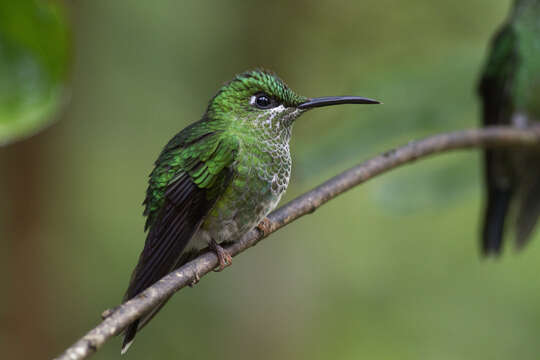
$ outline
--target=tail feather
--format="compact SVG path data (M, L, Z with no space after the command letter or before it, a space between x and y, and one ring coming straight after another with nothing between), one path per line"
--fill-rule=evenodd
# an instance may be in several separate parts
M121 354L122 355L126 353L133 342L138 329L139 320L136 320L136 321L129 325L126 329L124 333L124 338L122 343Z
M524 246L528 241L533 233L535 226L540 216L540 178L536 183L530 186L523 192L523 198L521 199L518 211L516 225L516 238L517 246L520 247Z
M505 219L509 209L512 196L512 191L509 189L491 189L488 193L488 197L485 215L482 242L482 250L484 255L488 255L492 254L499 255L502 249L504 231Z
M125 354L133 342L137 332L141 330L161 309L168 301L171 298L169 297L163 301L156 306L147 313L132 323L125 329L123 333L124 337L122 344L121 354ZM200 252L196 250L191 250L184 252L171 271L173 271L188 262L194 259ZM208 249L203 249L201 252L206 250Z

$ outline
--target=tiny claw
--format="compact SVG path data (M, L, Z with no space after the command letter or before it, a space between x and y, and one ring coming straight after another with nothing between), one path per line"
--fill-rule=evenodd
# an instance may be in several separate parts
M101 317L103 321L104 320L110 316L118 307L113 307L115 308L110 308L105 310L101 313Z
M262 236L265 237L271 233L272 227L272 221L267 217L266 217L261 220L261 221L257 226L257 228L261 233Z
M232 264L232 258L230 254L224 249L220 246L217 250L217 254L219 262L218 268L214 271L219 272L220 272L224 270L224 269Z
M193 286L194 288L194 285L198 284L200 280L200 277L197 271L195 274L195 276L193 280L190 284L187 285L192 288Z
M222 247L216 242L213 239L209 244L211 249L215 252L218 258L219 264L219 266L214 271L218 272L223 271L226 267L231 265L232 263L232 256Z

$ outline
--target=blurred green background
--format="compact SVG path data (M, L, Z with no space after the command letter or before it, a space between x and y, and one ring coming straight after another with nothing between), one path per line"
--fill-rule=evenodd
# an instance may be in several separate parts
M201 116L208 101L221 84L239 72L259 66L274 70L294 89L307 96L353 94L381 99L385 105L368 107L349 106L315 111L301 118L295 126L292 143L294 165L292 181L284 203L340 171L382 151L434 133L477 126L479 111L475 88L489 40L511 6L509 0L472 0L458 3L440 0L292 1L95 1L70 2L66 11L71 34L70 101L60 114L58 123L35 136L0 149L0 265L3 294L0 298L0 346L3 359L52 358L96 324L102 311L119 303L144 241L141 204L148 174L161 148L172 135ZM127 355L127 359L362 359L537 359L540 330L539 235L522 254L509 247L499 260L480 259L477 243L482 204L479 152L464 152L438 156L395 171L351 191L281 231L234 260L234 265L220 274L211 274L194 288L180 291L141 334ZM93 358L118 359L120 338L107 343Z

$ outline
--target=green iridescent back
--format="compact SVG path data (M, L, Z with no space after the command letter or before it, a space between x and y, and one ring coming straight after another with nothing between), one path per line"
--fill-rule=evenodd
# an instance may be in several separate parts
M515 39L517 40L516 49L520 64L516 79L516 105L519 110L527 109L528 113L538 119L540 119L540 38L537 34L540 34L540 0L519 0L512 15L513 19L512 24L513 28L516 33Z

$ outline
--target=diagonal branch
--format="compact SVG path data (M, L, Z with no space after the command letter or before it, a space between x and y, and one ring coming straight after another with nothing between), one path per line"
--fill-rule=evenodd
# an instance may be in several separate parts
M386 152L368 160L330 179L308 192L298 197L269 215L270 224L265 234L256 229L249 232L239 241L226 248L234 256L253 246L268 235L307 214L314 212L317 208L346 191L374 177L397 167L434 154L452 150L487 147L528 146L540 147L540 126L528 129L519 129L507 127L494 127L446 133L429 137ZM104 320L65 351L57 360L83 359L94 353L108 340L119 333L125 327L175 292L192 283L198 278L212 271L218 264L217 257L212 253L205 253L166 276L136 297L108 312Z

